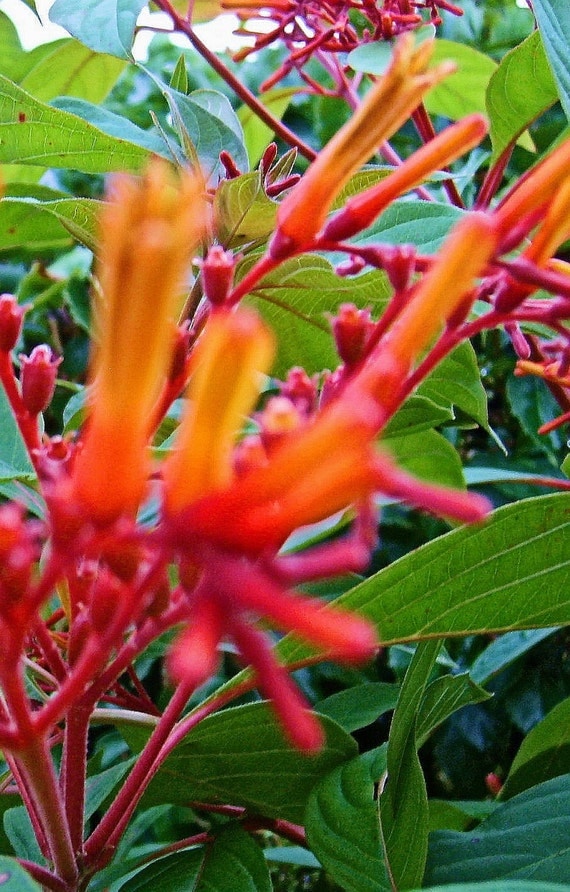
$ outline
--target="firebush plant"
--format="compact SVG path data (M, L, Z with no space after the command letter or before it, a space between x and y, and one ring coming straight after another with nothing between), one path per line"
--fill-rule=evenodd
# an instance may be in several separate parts
M49 16L72 36L25 52L8 15L0 12L0 158L4 191L0 206L0 749L2 753L0 885L9 892L259 891L308 889L372 892L427 889L551 892L570 888L570 681L567 650L570 489L564 445L570 421L570 138L570 13L565 0L533 0L532 10L513 3L435 0L225 0L243 40L233 58L209 50L196 24L220 13L217 3L155 0L151 17L143 0L55 0ZM157 32L145 64L134 59L137 32Z

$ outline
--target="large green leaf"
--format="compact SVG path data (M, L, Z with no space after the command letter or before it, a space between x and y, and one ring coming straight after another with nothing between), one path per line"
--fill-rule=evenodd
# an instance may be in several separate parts
M459 675L445 675L435 680L428 685L423 696L418 713L416 727L417 746L421 747L437 727L455 712L464 706L482 702L493 696L473 682L467 672Z
M443 39L436 39L432 60L433 64L448 60L454 61L458 70L429 91L424 101L427 109L430 113L456 120L470 113L485 112L485 93L490 79L496 70L497 64L488 56L473 47Z
M418 393L432 400L439 406L450 409L454 407L483 427L488 429L487 400L486 393L481 380L475 351L468 341L460 345L436 367L429 377L419 386Z
M491 124L490 133L493 149L493 160L497 159L508 145L520 136L533 121L557 100L557 90L538 30L504 56L498 68L490 80L486 98L487 110ZM526 143L526 147L532 149L534 145ZM524 83L524 91L520 88Z
M271 325L279 338L279 354L273 372L282 377L293 365L302 365L309 374L327 368L335 368L339 363L326 314L334 314L342 302L349 301L361 307L372 306L374 315L379 315L387 300L390 288L384 274L375 270L351 279L337 277L329 261L317 255L307 254L286 261L266 277L251 293L250 300ZM243 274L252 264L253 258L247 256L242 263L237 275Z
M2 892L41 892L41 888L20 865L15 859L3 856L0 856L0 877L2 881Z
M496 510L486 524L460 528L442 536L400 559L338 598L334 605L361 613L377 624L381 639L387 644L433 637L462 636L472 634L566 624L570 622L570 597L567 584L569 564L568 539L570 532L570 494L554 494L525 500ZM309 649L289 634L276 648L282 660L295 661L309 654Z
M271 892L272 886L266 862L261 847L239 825L231 824L221 829L211 844L171 854L157 860L112 885L112 892L155 892L158 888L167 892L237 892Z
M381 715L388 711L393 710L397 702L399 685L379 682L367 682L338 692L315 704L315 711L322 715L327 715L347 731L351 732L372 723Z
M388 450L395 458L398 464L420 479L436 482L442 485L458 488L464 488L465 484L461 462L457 452L450 442L440 433L434 430L425 430L417 433L411 433L403 437L391 438L387 441Z
M53 108L38 101L5 77L0 76L0 163L18 163L76 169L90 173L104 173L114 170L140 171L147 163L150 155L148 150L125 139L110 137L95 126L68 112Z
M43 56L26 74L18 84L39 100L46 102L57 96L72 96L96 103L103 101L118 78L125 66L124 62L106 54L97 53L75 40L64 40L53 46L52 52Z
M514 760L501 794L501 798L509 798L541 782L562 774L570 774L570 698L566 698L555 706L526 736Z
M541 641L555 632L557 628L546 628L535 630L527 630L507 633L494 639L476 659L470 667L469 674L476 683L483 684L507 667Z
M84 100L72 97L58 97L51 102L51 107L56 108L76 116L111 137L120 140L126 140L135 145L141 147L149 153L163 156L171 161L171 155L162 137L152 130L146 130L138 126L121 115L116 114L103 107Z
M431 835L425 880L426 884L488 881L516 878L565 883L570 875L570 774L545 782L515 797L497 808L490 817L469 833L438 831Z
M379 781L386 768L386 746L352 759L337 767L317 784L309 799L306 814L306 829L309 845L333 879L347 892L383 892L392 888L386 870L381 842L377 803L374 798L374 784Z
M3 387L0 386L0 482L15 480L33 481L36 475Z
M413 243L421 253L434 253L441 247L451 228L465 213L454 206L437 202L428 202L415 199L394 201L370 229L366 230L364 234L356 236L353 241L359 245L382 243L397 245Z
M322 718L327 742L317 755L308 758L286 742L270 708L265 703L255 703L225 710L203 720L184 740L168 758L149 787L143 801L147 805L170 803L186 804L193 801L241 805L257 814L301 822L309 793L319 779L339 764L357 754L356 745L352 738L331 720Z
M443 886L435 886L425 887L421 890L414 890L414 892L569 892L570 886L566 884L535 882L531 880L494 880L489 883L485 882L483 883L469 882L465 884L447 884Z
M49 12L49 17L52 22L58 24L92 50L125 59L130 58L136 22L139 14L148 0L83 0L79 3L75 0L56 0Z
M532 7L541 32L545 50L558 86L558 91L561 102L566 114L570 119L570 60L568 50L570 43L570 7L565 0L533 0Z

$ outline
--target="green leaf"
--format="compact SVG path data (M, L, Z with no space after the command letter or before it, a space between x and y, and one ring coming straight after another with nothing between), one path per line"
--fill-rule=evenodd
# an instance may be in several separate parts
M92 50L125 59L131 58L131 52L134 36L136 21L147 0L84 0L79 4L74 0L56 0L49 12L49 17L52 22L59 25Z
M498 880L492 882L477 883L469 882L465 884L447 884L443 886L435 886L425 887L421 890L415 890L415 892L569 892L570 886L566 884L535 882L531 880L524 881Z
M481 379L474 349L468 341L460 345L440 363L418 389L418 393L434 401L437 405L449 408L455 407L486 429L488 429L487 398Z
M327 718L322 719L327 741L324 747L316 756L306 757L286 742L270 708L264 702L223 710L205 719L185 737L183 741L168 758L149 787L143 801L148 806L166 802L184 804L194 801L241 805L257 814L301 822L308 795L316 782L327 772L356 754L356 745L352 738Z
M109 55L98 53L73 40L65 40L55 44L52 52L43 56L26 74L19 84L24 89L30 93L38 100L46 102L58 96L71 96L98 103L103 101L125 67L125 63Z
M324 368L335 368L339 363L326 314L336 312L342 301L350 301L360 307L372 306L374 315L379 315L388 299L390 287L384 274L374 270L350 279L338 277L326 259L316 255L308 254L285 261L277 270L265 277L251 293L247 301L253 303L277 334L279 346L277 362L272 371L276 376L283 376L293 365L301 365L311 374ZM247 256L238 267L238 277L242 276L256 259Z
M51 102L51 107L67 112L96 127L105 134L116 139L127 140L131 143L144 149L149 153L160 155L171 160L171 155L161 137L152 130L144 130L121 115L116 114L105 108L80 99L64 97L60 97Z
M522 655L526 653L538 643L553 634L558 629L552 628L529 630L508 633L497 638L476 658L469 671L471 677L477 684L482 684L511 664Z
M2 54L2 71L4 75L18 82L25 75L27 68L27 55L22 48L17 29L10 18L2 11L0 11L0 51Z
M272 887L269 872L260 846L239 825L231 824L224 827L216 836L212 844L174 853L161 858L113 884L111 888L114 892L153 892L157 889L163 889L169 892L234 892L239 888L240 892L271 892Z
M437 727L456 711L467 705L483 702L493 696L473 682L467 672L459 675L446 675L437 679L427 686L419 709L416 728L417 746L421 747Z
M222 180L216 190L214 201L214 212L215 228L218 240L227 248L235 248L260 239L266 240L275 226L277 211L277 204L269 198L264 191L259 170L228 180Z
M73 243L71 236L94 251L96 243L96 231L97 217L103 203L93 199L83 199L68 198L49 200L40 200L31 196L20 198L8 196L0 200L0 251L23 249L30 251L39 251L56 248L62 249L71 247Z
M150 155L149 151L124 139L110 137L91 124L74 115L39 102L8 79L0 75L0 163L18 163L69 168L91 173L102 173L120 169L137 172L147 165Z
M14 480L35 481L35 472L3 387L0 385L0 483Z
M408 888L420 882L424 872L428 844L429 812L426 785L417 752L416 725L418 712L429 677L433 668L441 646L439 641L423 642L418 646L406 673L392 721L387 750L387 782L380 797L381 830L392 883L395 888Z
M539 27L547 56L558 87L559 96L566 115L570 119L570 63L568 49L570 42L570 8L565 0L533 0L533 11Z
M454 416L451 405L442 406L427 397L416 394L410 397L385 428L383 435L384 440L421 432L453 420Z
M381 715L395 708L398 697L399 685L379 682L367 682L336 693L315 704L315 711L321 715L325 715L335 721L346 731L351 732L372 723Z
M486 97L487 111L491 122L490 133L493 150L492 162L496 160L508 145L518 138L536 118L554 104L558 97L556 87L543 46L540 34L537 30L520 44L504 56L498 68L490 80ZM522 144L534 151L534 146L528 139ZM520 86L524 83L524 91Z
M3 814L3 823L5 832L12 846L14 853L20 858L41 864L46 863L44 859L35 835L31 821L25 806L20 805L9 809Z
M570 774L570 698L566 698L555 706L526 736L511 766L509 774L501 791L501 799L507 799L541 782L562 774Z
M394 457L398 464L420 479L438 483L440 485L464 489L465 485L462 465L457 452L450 442L441 434L434 430L425 430L418 433L413 433L386 441L387 449Z
M531 879L546 882L565 882L570 874L570 849L568 842L570 831L570 774L552 779L516 796L497 808L492 815L475 829L467 833L439 831L431 835L425 884L487 881L503 879Z
M485 96L488 84L497 67L497 63L488 56L470 46L443 39L436 39L432 61L434 65L444 61L450 60L457 64L457 71L445 79L428 92L424 101L427 110L432 114L441 115L455 121L467 114L486 111Z
M463 636L473 634L566 624L570 622L570 597L567 584L569 563L568 540L570 529L570 496L565 493L532 498L497 509L486 524L456 529L421 547L390 565L337 599L334 605L361 613L377 624L381 639L385 645L431 637ZM276 648L282 660L295 661L308 653L308 649L289 635Z
M88 778L86 788L85 820L88 820L101 806L133 766L135 759L125 760L102 771Z
M2 888L2 892L41 892L41 888L20 865L15 859L3 856L0 856L0 877Z
M251 168L255 167L261 158L266 148L274 136L272 129L266 124L247 106L243 104L238 111L238 117L243 128L244 140ZM263 104L277 120L281 120L287 109L293 96L300 91L295 87L281 87L264 92L259 98Z
M189 86L188 74L184 55L182 53L179 57L170 79L169 85L172 89L184 94L188 94Z
M386 767L386 747L384 746L342 764L321 780L311 794L306 811L306 829L309 845L333 879L349 892L380 892L391 889L385 866L380 835L377 804L374 799L374 783L378 782Z
M453 206L437 202L430 202L413 199L407 200L400 199L391 204L370 229L366 230L364 234L356 236L353 241L359 245L376 243L380 241L392 245L411 244L416 246L418 252L431 254L439 250L451 228L465 213Z
M220 170L219 154L222 150L229 152L238 168L245 171L248 167L248 158L243 142L243 135L239 121L228 100L225 96L212 90L197 90L187 96L155 80L167 100L172 116L173 124L178 133L182 145L185 149L186 160L191 163L195 162L193 149L208 179Z

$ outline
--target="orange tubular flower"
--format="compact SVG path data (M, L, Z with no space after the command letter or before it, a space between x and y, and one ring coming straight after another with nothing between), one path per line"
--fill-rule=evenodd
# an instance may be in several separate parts
M374 153L383 141L395 133L420 103L425 93L455 70L452 63L443 63L429 70L428 65L433 49L433 41L425 41L415 48L412 34L404 34L396 45L389 68L371 89L360 106L345 126L330 140L298 184L283 201L278 212L278 228L269 250L275 259L286 256L308 245L321 230L334 199L351 177Z
M96 310L96 321L99 337L91 367L92 392L88 410L88 425L83 444L77 456L72 481L72 495L95 522L106 523L123 513L134 513L144 494L148 473L149 420L167 374L178 300L185 275L201 234L204 219L201 179L190 173L184 174L178 183L165 162L155 162L141 182L125 177L115 178L110 202L102 214L99 277L101 289Z
M567 178L570 164L570 140L567 140L520 179L495 210L494 215L501 232L508 238L511 229L520 223L521 219L547 204L551 201Z
M434 264L417 287L389 330L351 386L357 391L362 390L374 396L375 400L389 413L398 403L399 388L416 361L456 311L469 301L476 278L482 274L497 248L497 232L493 219L482 213L471 213L458 223L438 254Z
M487 121L480 115L474 114L447 128L418 150L389 174L378 184L360 193L347 201L343 208L327 225L324 231L324 237L336 240L343 240L371 225L374 221L397 197L421 184L428 176L437 170L446 166L481 142L488 130Z

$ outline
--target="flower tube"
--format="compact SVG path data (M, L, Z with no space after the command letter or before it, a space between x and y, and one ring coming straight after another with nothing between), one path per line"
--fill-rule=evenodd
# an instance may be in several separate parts
M88 406L87 429L75 462L72 483L72 496L95 522L109 522L121 514L135 512L144 494L149 468L148 459L149 419L167 375L180 292L204 224L201 179L192 173L183 174L178 183L165 162L155 162L140 182L128 177L115 177L110 200L101 217L99 278L100 286L95 312L98 340L91 361L91 394Z
M373 86L351 118L322 150L307 172L280 205L277 218L278 227L269 249L271 255L276 259L290 255L310 243L322 228L333 201L350 178L375 152L380 144L396 132L420 103L425 93L454 70L452 63L443 63L429 70L428 65L433 49L433 41L425 41L415 48L413 36L406 33L396 44L390 65L386 72Z

